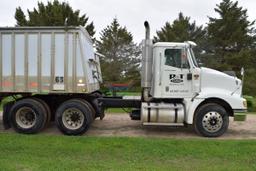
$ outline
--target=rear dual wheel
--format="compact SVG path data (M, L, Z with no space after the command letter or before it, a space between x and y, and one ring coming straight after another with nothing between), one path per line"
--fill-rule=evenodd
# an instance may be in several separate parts
M93 120L95 116L95 112L90 104L86 101L82 99L72 99L67 101L66 101L59 106L56 112L55 119L56 124L60 131L67 135L80 135L87 131L93 121Z
M44 100L37 98L32 98L39 102L43 105L46 111L46 115L47 117L45 125L45 127L49 126L51 121L51 111L49 106Z
M18 101L13 105L10 111L10 117L9 119L11 124L15 131L20 133L31 134L36 133L43 129L47 121L47 117L48 113L46 107L40 102L35 99L31 98L27 98Z

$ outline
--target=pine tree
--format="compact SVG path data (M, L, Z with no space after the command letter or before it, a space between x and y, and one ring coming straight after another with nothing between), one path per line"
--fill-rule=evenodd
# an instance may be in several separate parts
M165 27L162 27L160 31L157 31L157 35L158 36L154 37L154 41L157 42L161 41L162 42L182 42L190 40L190 41L194 41L199 43L204 36L205 34L205 30L204 32L203 26L197 26L195 22L190 23L190 17L187 17L182 14L184 13L179 13L179 15L177 19L172 22L174 23L166 22L164 26Z
M221 3L216 5L217 6L214 10L219 14L219 18L215 18L209 17L208 30L208 37L209 41L212 46L211 50L214 54L214 58L216 61L216 68L220 70L233 70L239 72L240 68L248 64L243 63L239 63L240 60L234 60L234 56L238 57L238 54L242 54L241 51L246 52L247 55L243 58L246 58L250 56L250 50L254 45L252 34L254 28L250 27L255 23L248 21L247 10L242 8L238 6L238 2L236 1L234 2L230 0L223 0Z
M114 18L111 24L106 27L100 34L100 39L97 43L97 51L105 55L105 58L101 59L101 65L103 76L104 81L117 82L122 82L130 80L138 80L140 76L139 71L140 56L141 52L137 45L133 41L133 37L131 33L127 31L126 27L121 27L116 18Z
M208 24L208 29L209 39L214 46L217 51L231 52L233 51L238 52L243 48L247 48L253 44L253 40L251 36L253 29L251 26L255 23L253 22L248 21L247 10L242 8L238 6L238 1L234 2L230 0L224 0L213 10L219 14L219 18L215 18L209 17L210 22Z
M15 18L17 22L18 27L19 26L23 26L27 25L27 22L26 17L24 13L20 7L18 7L17 9L16 7Z
M221 3L216 5L215 12L219 14L218 18L209 17L208 30L208 36L209 42L212 46L211 53L213 54L207 59L211 60L215 60L215 64L213 67L220 70L231 70L236 71L237 75L240 75L239 72L242 67L244 67L246 72L245 79L244 92L252 95L256 95L256 79L255 75L256 73L254 51L255 53L255 38L253 34L255 30L252 26L253 26L254 22L249 22L247 14L247 10L239 6L237 1L223 0Z
M72 26L80 26L78 25L84 26L90 35L93 36L95 33L93 22L89 23L88 22L89 18L85 15L87 14L80 15L80 10L76 10L74 11L70 5L68 3L64 2L61 3L57 0L52 1L54 2L48 2L47 4L43 4L43 2L38 2L37 10L35 7L32 11L28 10L27 9L28 15L28 19L26 19L26 17L24 13L20 7L16 8L15 17L17 24L17 26L63 26L67 17L68 21L67 19L67 25Z

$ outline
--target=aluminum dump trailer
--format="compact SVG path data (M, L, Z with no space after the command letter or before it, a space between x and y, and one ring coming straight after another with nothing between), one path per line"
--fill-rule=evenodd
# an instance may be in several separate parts
M99 89L99 82L101 79L101 75L99 59L98 55L94 51L92 41L86 30L82 27L10 27L0 28L0 93L72 93L90 93Z
M100 109L97 99L102 96L99 90L101 79L101 74L99 57L103 55L94 52L93 42L87 31L82 27L7 27L5 28L0 28L0 103L4 98L3 111L3 124L6 129L12 127L18 132L23 133L30 134L38 132L48 125L50 121L54 121L59 129L64 133L70 135L76 135L81 134L86 131L97 116L103 119L104 113ZM15 99L7 103L5 102L11 98L4 99L11 96Z

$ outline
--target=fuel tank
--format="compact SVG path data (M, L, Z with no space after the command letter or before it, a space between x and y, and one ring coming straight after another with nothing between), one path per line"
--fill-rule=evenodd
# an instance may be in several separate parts
M184 122L185 114L184 105L180 103L142 103L141 110L141 120L143 123L182 123Z

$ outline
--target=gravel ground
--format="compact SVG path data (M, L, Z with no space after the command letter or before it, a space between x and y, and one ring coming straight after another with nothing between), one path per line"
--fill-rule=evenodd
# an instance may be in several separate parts
M131 120L128 114L107 114L103 120L96 119L89 130L83 136L118 136L141 137L150 137L173 138L199 138L199 136L194 132L192 127L162 127L148 126L146 127L141 125L140 121L135 121ZM230 119L230 123L228 131L222 136L217 139L256 139L256 115L247 115L247 120L244 122L234 122L232 117ZM54 122L49 127L43 130L41 134L56 135L63 135L59 131L54 125ZM12 129L4 130L2 124L2 115L0 112L0 132L14 132Z

